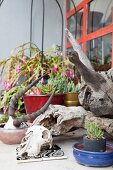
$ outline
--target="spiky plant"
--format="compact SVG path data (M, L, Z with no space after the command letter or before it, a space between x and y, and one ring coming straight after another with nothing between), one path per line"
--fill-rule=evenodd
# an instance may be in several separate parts
M104 133L100 128L99 126L98 128L98 125L96 123L90 122L86 124L85 127L87 131L87 137L90 139L96 139L104 137Z

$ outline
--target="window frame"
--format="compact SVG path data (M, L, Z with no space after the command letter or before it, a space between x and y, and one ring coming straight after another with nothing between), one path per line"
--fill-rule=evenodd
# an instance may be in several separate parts
M92 2L94 0L84 0L79 4L76 6L76 9L73 8L73 9L67 12L68 1L70 0L66 0L66 25L68 25L68 21L70 17L71 17L75 14L80 10L83 9L83 32L81 37L76 40L79 42L77 43L82 44L82 48L85 53L87 52L87 42L94 39L108 34L111 33L112 37L112 50L113 48L113 7L112 10L112 23L103 28L101 28L91 33L87 33L87 22L88 8L88 4ZM71 48L72 46L72 44L71 43L66 41L66 49ZM113 66L113 49L112 51L112 68Z

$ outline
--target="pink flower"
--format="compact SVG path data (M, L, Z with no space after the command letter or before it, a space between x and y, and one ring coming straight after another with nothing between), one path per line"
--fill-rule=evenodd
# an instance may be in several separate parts
M41 79L41 84L45 84L44 78Z
M6 114L6 113L8 109L9 108L4 107L3 109L3 113Z
M26 56L23 56L21 59L23 62L24 63L26 63Z
M55 72L57 72L57 66L53 66L55 67L52 67L52 71Z
M13 83L8 80L7 80L5 81L4 82L4 90L8 91L9 90L17 84L16 82Z
M75 78L74 77L74 75L72 70L70 68L66 73L67 77Z
M0 75L0 84L2 81L2 77Z
M19 73L21 69L21 68L18 64L16 67L16 71Z
M12 84L9 80L5 80L7 81L4 81L4 90L6 90L6 91L12 88Z

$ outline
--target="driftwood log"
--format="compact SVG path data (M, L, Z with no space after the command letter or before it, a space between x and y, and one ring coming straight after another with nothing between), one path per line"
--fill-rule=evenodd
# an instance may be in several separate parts
M113 137L113 120L108 118L101 117L97 117L93 115L90 111L86 111L82 106L73 107L69 107L58 105L50 105L48 109L46 110L44 114L42 114L36 118L32 125L37 124L43 125L51 131L53 135L57 136L58 135L65 135L78 137L78 134L76 134L76 130L77 130L80 128L84 128L85 124L88 122L95 122L99 127L105 131L112 137ZM86 132L82 133L80 129L81 136L82 135Z
M99 73L91 70L84 65L80 60L77 52L72 52L70 56L70 61L73 62L80 73L82 77L85 82L82 87L81 90L79 97L79 100L82 106L87 110L91 111L94 115L99 116L109 115L113 115L113 68L105 72L101 72Z

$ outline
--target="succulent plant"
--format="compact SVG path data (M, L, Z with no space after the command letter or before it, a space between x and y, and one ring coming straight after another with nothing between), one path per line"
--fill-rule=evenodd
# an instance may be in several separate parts
M73 81L69 82L68 81L67 88L67 92L73 92L71 93L75 92L79 92L80 90L80 83L79 83L75 85Z
M49 94L53 93L54 88L57 83L58 85L58 89L57 87L56 93L65 93L67 89L67 79L61 75L59 74L54 75L50 74L49 73L49 77L48 80L43 80L45 83L44 84L40 82L37 84L38 89L40 89L42 95L43 94L46 95L44 94Z
M98 127L96 123L90 122L86 124L85 127L87 131L87 137L90 139L96 139L104 137L104 132Z

